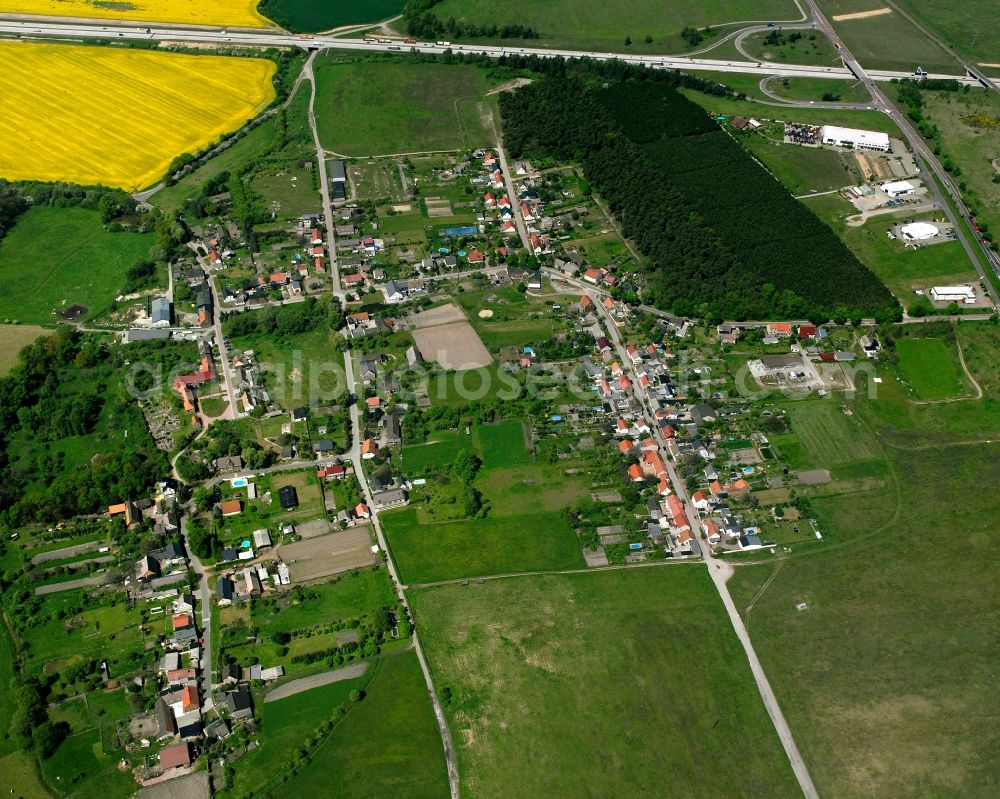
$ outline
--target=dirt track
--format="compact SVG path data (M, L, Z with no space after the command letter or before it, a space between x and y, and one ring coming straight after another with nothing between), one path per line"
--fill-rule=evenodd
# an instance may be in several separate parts
M279 700L302 692L317 687L362 676L368 669L368 662L361 662L346 667L294 680L284 684L267 693L264 699L265 703Z
M368 526L364 525L343 531L301 540L291 544L279 546L276 551L276 556L288 563L292 581L298 583L334 575L357 568L373 565L376 561L371 549L371 540Z
M493 361L492 357L470 324L465 320L416 330L412 334L424 360L436 362L446 369L463 370L488 366Z
M832 20L837 22L861 19L890 14L891 14L893 9L886 7L860 12L849 13L831 16Z

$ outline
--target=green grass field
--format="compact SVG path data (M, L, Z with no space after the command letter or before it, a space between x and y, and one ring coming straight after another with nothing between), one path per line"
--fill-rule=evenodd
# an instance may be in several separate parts
M482 457L484 469L512 467L530 463L533 457L525 449L525 431L523 423L515 420L485 425L478 425L473 430L473 438Z
M702 27L746 20L770 21L801 19L801 14L793 3L783 0L719 0L709 3L690 3L677 1L631 0L610 4L594 0L549 0L539 3L516 0L500 6L485 0L445 0L432 8L442 21L454 16L458 21L479 24L522 24L540 33L541 39L524 41L527 47L551 46L592 51L665 53L691 49L679 34L686 27ZM518 43L507 39L507 44L517 47ZM626 47L626 36L632 39Z
M23 322L49 324L60 321L55 313L79 304L85 308L84 318L93 316L105 310L123 286L126 268L147 257L153 242L154 234L105 233L97 212L79 208L34 207L27 211L0 243L0 319L15 319Z
M270 794L279 799L323 795L330 790L331 775L335 775L336 795L345 799L387 796L400 796L430 799L448 795L447 773L441 739L416 655L412 651L384 657L373 667L375 672L365 690L365 698L354 706L328 739L318 747L310 764Z
M938 46L906 18L896 12L864 18L838 21L833 16L877 9L885 6L860 0L820 0L819 4L846 46L862 65L869 68L913 71L919 66L931 71L939 71L954 74L961 74L960 65L944 50Z
M265 199L268 209L276 213L278 219L294 220L308 213L315 213L321 202L321 195L313 185L313 172L299 166L280 166L259 172L251 183L253 191Z
M36 325L16 325L0 324L0 376L7 374L16 363L19 351L49 331Z
M984 392L987 398L996 399L1000 398L1000 371L995 368L1000 359L1000 326L993 324L981 324L963 323L957 326L957 340L962 349L967 366Z
M965 393L960 367L954 345L940 338L916 338L909 337L897 339L896 346L899 362L897 368L900 375L915 391L918 397L924 400L956 397Z
M484 72L473 66L448 66L433 64L371 63L339 64L321 58L316 65L317 93L317 120L324 147L350 157L421 151L452 150L489 144L495 139L494 127L480 115L465 113L463 109L481 102L489 86Z
M575 535L559 512L535 513L530 512L520 515L494 516L484 519L468 519L424 525L417 520L417 507L411 506L380 515L392 553L399 567L401 581L414 584L511 572L584 567L584 561Z
M972 433L993 438L997 420L992 400L916 406L905 400L887 368L877 399L853 402L855 417L876 433L885 453L883 471L890 480L883 490L855 494L847 501L826 504L821 521L835 534L852 536L844 545L785 559L776 574L773 565L739 567L730 584L738 608L746 608L768 579L774 577L748 613L747 627L820 793L825 796L985 796L1000 779L1000 767L988 753L997 733L996 714L983 710L993 703L993 648L1000 563L989 555L998 542L993 519L1000 510L997 492L976 490L1000 465L1000 445L962 442ZM793 430L800 439L802 458L816 466L834 466L842 459L823 437L800 435L808 429L793 416Z
M347 700L352 690L364 688L371 674L370 670L362 677L314 688L274 702L262 703L260 709L261 719L260 746L247 754L240 760L230 795L240 796L274 782L292 752L300 748L319 726L329 719L334 708Z
M759 158L776 177L795 195L835 190L855 182L856 176L839 153L830 150L783 144L759 135L743 135L738 138L749 151Z
M809 101L822 102L827 95L835 95L832 101L858 104L871 102L871 95L859 81L847 80L835 80L820 78L805 78L799 77L783 78L775 77L765 85L768 90L781 98L792 101Z
M315 0L262 0L258 6L258 11L282 27L294 32L318 32L331 30L343 26L377 22L395 16L401 12L404 4L403 0L340 0L336 3L322 2Z
M414 612L456 745L463 795L479 797L624 796L792 796L797 792L794 779L713 585L702 567L666 566L641 570L517 578L412 591ZM739 758L718 757L739 747Z
M441 440L418 444L407 445L403 447L401 458L401 464L409 475L420 475L430 470L446 469L460 451L475 448L471 437L455 433Z
M259 603L251 606L251 619L264 635L270 636L278 632L290 632L339 619L365 615L382 606L392 606L396 601L387 571L383 569L368 569L345 574L330 582L309 586L306 590L310 597L303 601L282 607L265 607Z
M105 799L110 796L127 796L137 790L138 786L129 771L121 771L115 767L119 759L115 754L103 752L100 729L93 729L72 735L61 744L52 757L41 762L42 773L48 786L59 796L70 796L81 799Z

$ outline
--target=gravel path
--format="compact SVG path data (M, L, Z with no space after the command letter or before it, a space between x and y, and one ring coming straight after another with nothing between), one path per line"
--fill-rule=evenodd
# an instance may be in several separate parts
M267 693L264 699L265 703L276 701L302 692L307 690L345 680L352 679L362 676L368 670L369 662L361 662L349 666L315 675L294 680L284 684Z

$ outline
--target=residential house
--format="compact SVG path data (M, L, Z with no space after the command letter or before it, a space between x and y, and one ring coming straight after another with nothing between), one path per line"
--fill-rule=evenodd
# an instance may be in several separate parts
M773 322L767 324L766 331L766 335L777 338L789 338L792 334L792 329L790 323L780 322Z
M249 690L244 685L236 690L227 692L225 696L226 705L230 718L234 720L241 721L252 720L253 716L253 704Z
M189 767L193 761L192 748L190 743L185 742L161 748L158 754L159 764L161 771L166 772L173 769Z
M240 499L234 499L219 503L220 510L223 517L228 517L238 515L242 512L242 505Z

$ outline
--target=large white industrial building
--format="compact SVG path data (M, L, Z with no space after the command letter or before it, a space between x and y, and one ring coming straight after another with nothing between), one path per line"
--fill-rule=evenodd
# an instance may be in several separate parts
M949 286L936 286L930 289L931 298L936 302L949 302L971 304L975 303L976 299L975 291L972 287L965 285L953 285Z
M882 185L882 189L889 197L894 198L915 193L916 187L908 181L901 180L899 181L891 181Z
M930 239L938 236L940 232L938 226L925 222L915 222L901 226L899 233L906 241L921 241Z
M824 144L860 149L874 150L887 153L890 149L889 136L885 133L825 125L820 128L820 140Z

